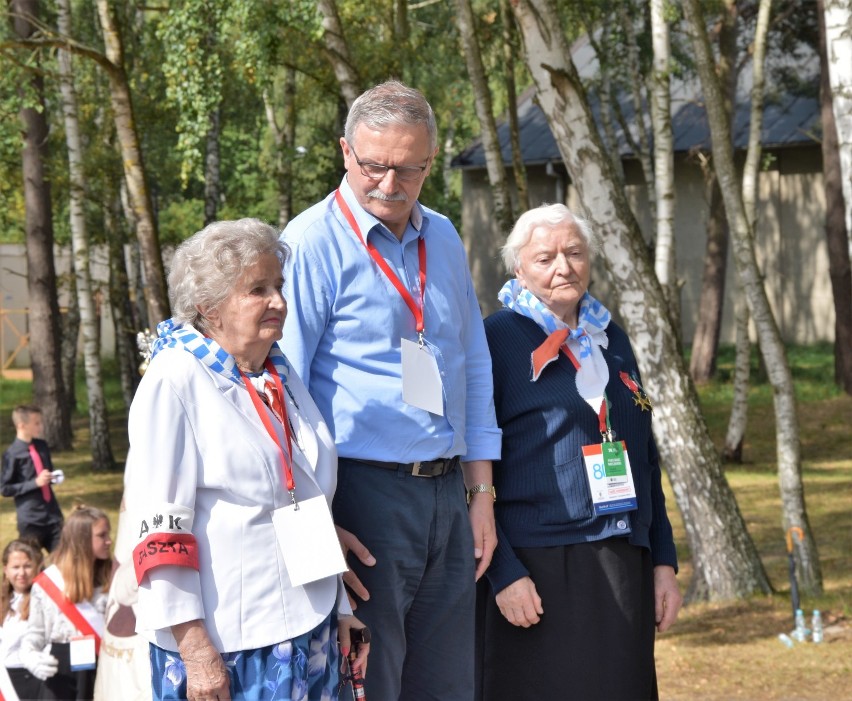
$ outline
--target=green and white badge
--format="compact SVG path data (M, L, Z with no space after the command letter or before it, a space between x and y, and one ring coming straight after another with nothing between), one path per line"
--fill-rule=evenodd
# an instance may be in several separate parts
M583 454L595 515L603 515L635 510L637 506L636 493L629 458L624 441L606 441L600 444L582 446Z

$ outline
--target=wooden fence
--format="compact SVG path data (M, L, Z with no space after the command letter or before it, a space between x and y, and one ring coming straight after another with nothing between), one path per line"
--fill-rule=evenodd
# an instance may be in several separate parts
M5 372L12 367L17 356L28 347L29 341L28 318L28 309L7 309L0 306L0 371Z

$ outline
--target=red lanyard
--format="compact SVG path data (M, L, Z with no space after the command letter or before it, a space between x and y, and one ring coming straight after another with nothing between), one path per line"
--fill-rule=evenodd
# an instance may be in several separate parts
M265 428L278 449L281 460L286 486L295 505L295 486L292 468L291 448L292 444L292 436L284 398L284 390L280 377L271 361L267 357L264 366L272 377L281 401L282 420L286 437L286 447L282 447L279 442L277 434L258 394L252 383L240 369L240 374L248 391L254 406Z
M408 290L402 283L371 241L365 241L360 229L351 210L338 189L334 195L343 213L356 235L380 268L397 290L414 316L416 324L416 330L422 338L424 331L423 311L426 280L426 255L425 242L422 236L418 238L418 245L420 292L420 302L419 306Z
M599 428L602 438L608 442L612 442L613 438L609 416L608 403L606 393L604 393L598 416L599 420Z

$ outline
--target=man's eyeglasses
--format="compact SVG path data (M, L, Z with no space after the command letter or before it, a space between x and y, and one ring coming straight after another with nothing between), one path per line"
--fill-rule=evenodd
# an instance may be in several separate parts
M416 181L422 176L428 165L420 166L392 166L361 161L351 144L349 146L361 171L362 175L372 180L382 180L390 170L395 171L397 178L401 181Z

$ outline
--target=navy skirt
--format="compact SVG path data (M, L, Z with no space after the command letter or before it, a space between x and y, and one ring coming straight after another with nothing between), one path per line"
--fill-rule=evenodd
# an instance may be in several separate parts
M654 657L655 628L653 569L649 550L628 544L626 538L611 538L601 541L574 545L540 548L516 548L515 552L529 572L541 599L544 612L539 623L528 628L517 627L509 623L500 612L486 578L480 579L477 604L477 700L482 701L539 701L546 699L589 701L645 701L658 699Z

